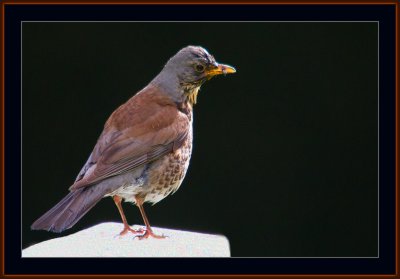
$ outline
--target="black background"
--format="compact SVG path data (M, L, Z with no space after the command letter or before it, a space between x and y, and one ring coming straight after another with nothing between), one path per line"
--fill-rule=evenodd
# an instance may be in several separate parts
M92 150L107 118L115 109L148 83L161 69L165 62L181 48L189 44L204 46L220 62L236 66L237 74L214 78L202 87L194 113L194 148L189 171L179 191L156 205L145 207L153 226L227 235L233 256L296 257L373 257L378 255L378 24L373 22L345 23L324 22L170 23L126 23L51 23L25 22L22 26L22 131L23 135L22 164L22 232L23 248L60 235L41 231L30 231L30 224L63 197ZM102 222L112 221L120 222L119 214L111 198L100 201L76 226L61 235L66 235ZM132 205L123 204L130 224L143 224L138 209Z

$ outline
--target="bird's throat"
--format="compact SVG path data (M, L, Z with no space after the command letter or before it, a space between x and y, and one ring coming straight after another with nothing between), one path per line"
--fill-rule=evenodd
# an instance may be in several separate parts
M197 103L197 96L200 89L200 86L193 87L191 86L187 86L189 87L184 87L184 95L185 95L187 100L192 106Z

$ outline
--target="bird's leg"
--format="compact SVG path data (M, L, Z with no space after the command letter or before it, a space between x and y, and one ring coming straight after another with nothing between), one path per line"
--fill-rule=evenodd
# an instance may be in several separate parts
M142 233L145 231L142 229L135 230L131 228L130 227L128 224L124 213L123 210L121 202L122 202L122 198L120 196L116 195L112 197L118 209L122 219L124 226L124 228L120 233L121 236L126 234L129 231L135 234Z
M138 206L145 224L146 225L146 229L143 235L137 237L141 240L145 238L147 238L151 236L155 238L161 239L167 237L163 235L158 235L154 234L152 230L146 215L144 210L143 203L143 199L136 197L136 205Z

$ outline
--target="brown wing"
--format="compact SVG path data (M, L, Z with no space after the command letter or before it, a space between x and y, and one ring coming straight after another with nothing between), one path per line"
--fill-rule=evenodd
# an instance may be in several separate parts
M87 162L79 174L75 182L69 189L72 190L91 185L107 178L126 172L157 159L167 154L180 147L184 142L188 135L190 122L186 115L180 112L169 98L159 92L154 88L147 88L142 92L135 96L115 111L110 117L105 126L104 130Z

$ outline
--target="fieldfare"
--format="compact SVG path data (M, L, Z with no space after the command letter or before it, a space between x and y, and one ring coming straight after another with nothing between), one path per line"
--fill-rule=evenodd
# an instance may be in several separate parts
M143 207L144 202L156 203L178 190L184 178L189 165L192 149L192 110L197 98L200 87L204 82L217 75L235 73L235 69L231 66L220 64L202 47L189 46L182 49L168 61L160 73L144 88L113 112L105 124L104 128L91 154L71 187L69 194L50 210L32 224L31 228L35 230L46 230L54 232L61 232L72 227L92 208L104 197L112 197L120 213L124 227L120 234L122 235L128 232L138 233L140 239L150 237L162 238L153 233ZM133 203L138 206L147 229L134 230L130 228L125 217L121 204L122 200Z

